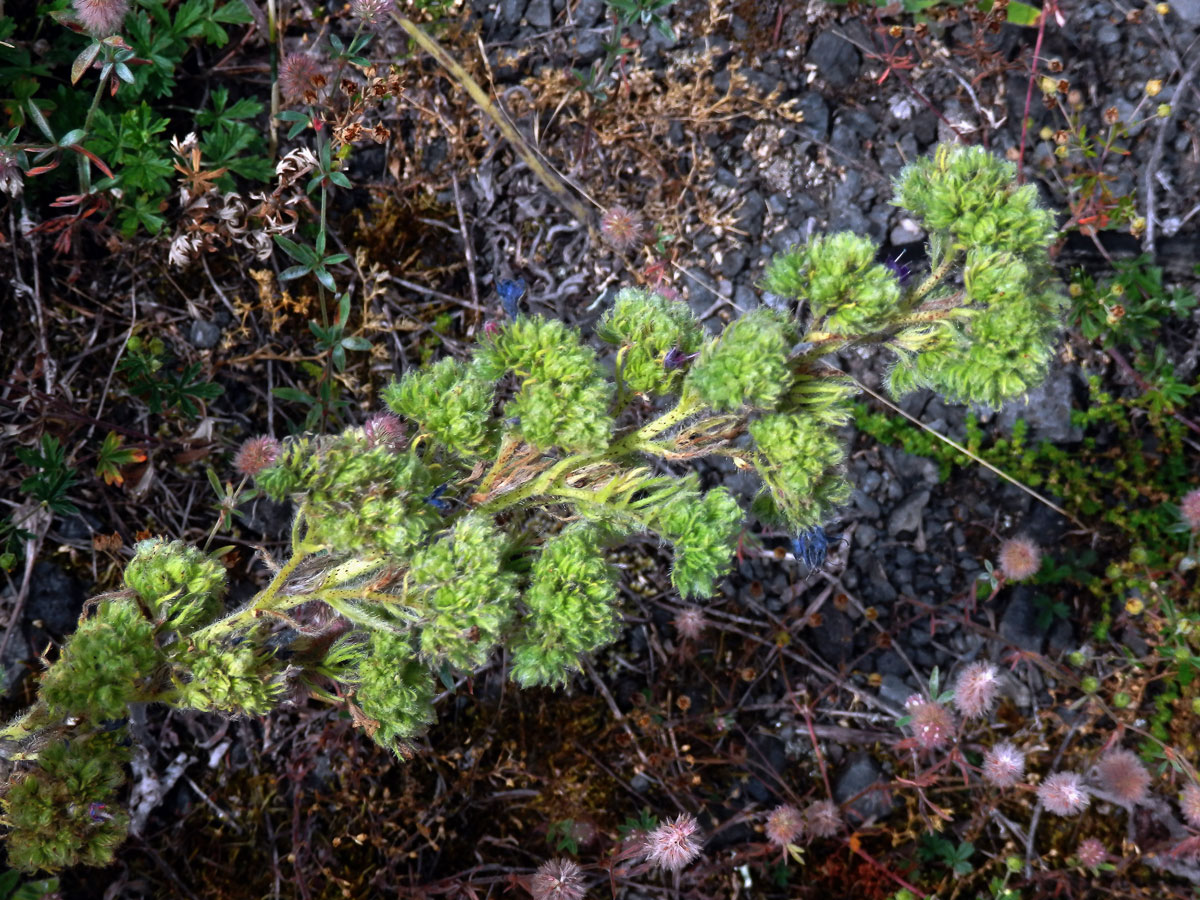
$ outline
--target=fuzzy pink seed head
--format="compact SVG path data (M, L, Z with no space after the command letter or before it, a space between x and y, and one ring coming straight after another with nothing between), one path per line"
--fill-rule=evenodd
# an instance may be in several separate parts
M967 666L960 674L955 685L954 704L960 714L969 719L987 716L995 703L999 686L999 669L987 662L978 662Z
M234 467L237 472L243 475L254 476L264 469L274 465L281 453L281 447L278 441L272 437L266 436L258 436L246 440L241 446L234 458Z
M1200 531L1200 487L1185 494L1180 503L1180 509L1183 519L1192 531Z
M120 30L129 8L129 0L73 0L73 6L80 25L93 37L100 38L109 36Z
M364 437L369 447L383 446L396 451L402 447L405 435L405 427L402 421L396 416L390 413L377 413L363 424Z
M579 866L572 861L565 859L555 859L543 863L537 870L530 882L530 890L535 900L582 900L586 892Z
M698 824L695 818L688 813L680 814L673 822L664 823L651 831L646 840L646 849L647 859L653 864L661 868L677 872L683 869L700 854L702 845L698 835Z
M1108 854L1106 849L1101 841L1095 838L1088 838L1081 841L1077 846L1076 855L1082 865L1089 868L1096 868L1106 861Z
M1025 768L1024 753L1011 743L1006 741L995 745L985 753L982 769L984 779L992 785L1003 788L1012 787L1024 776Z
M315 102L318 84L324 84L324 78L321 74L319 65L311 56L301 53L286 54L280 62L278 68L278 81L280 90L286 102L306 101L304 102Z
M1039 799L1048 811L1060 816L1076 815L1086 809L1091 800L1084 786L1082 776L1072 772L1061 772L1050 775L1039 787L1037 792Z
M1183 815L1188 824L1194 828L1200 829L1200 786L1192 783L1185 786L1180 795L1180 806Z
M1105 754L1096 764L1095 773L1098 785L1124 806L1132 807L1142 803L1147 799L1151 776L1136 754L1124 748L1117 748Z
M909 727L912 731L917 746L926 750L933 750L943 747L949 743L953 737L955 725L952 713L942 704L931 701L922 701L910 707L910 718Z
M831 837L837 834L842 826L842 818L839 808L830 800L819 800L809 805L804 812L805 821L808 832L815 837Z
M673 623L681 638L693 642L698 640L707 624L701 610L697 607L689 607L678 611Z
M393 0L350 0L350 9L353 16L366 24L378 24L388 17L394 6Z
M999 567L1009 581L1022 581L1035 575L1041 567L1041 549L1033 541L1023 537L1007 539L1001 544L999 555Z
M768 815L765 827L765 834L770 842L782 848L794 843L798 840L804 829L804 820L799 810L794 806L785 804L777 807Z
M600 225L600 231L609 244L619 251L625 251L636 248L643 240L643 234L641 224L632 212L621 206L614 206L603 215Z

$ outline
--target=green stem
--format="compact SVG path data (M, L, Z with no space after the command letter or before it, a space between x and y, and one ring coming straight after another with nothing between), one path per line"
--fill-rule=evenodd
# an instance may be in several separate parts
M102 96L105 79L100 77L90 106L86 116L83 128L84 136L79 140L80 146L92 132L90 127ZM85 155L79 153L80 167L80 195L86 195L91 191L90 169L90 162ZM107 48L103 51L106 56L113 52Z
M942 263L935 269L930 274L914 291L908 299L907 304L910 309L916 307L945 277L958 260L959 254L957 248L951 248L947 253Z

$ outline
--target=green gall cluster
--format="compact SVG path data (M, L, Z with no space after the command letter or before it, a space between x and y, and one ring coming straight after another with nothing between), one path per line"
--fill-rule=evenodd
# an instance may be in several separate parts
M414 555L408 575L407 603L419 612L421 656L436 663L447 662L461 669L473 669L486 661L513 615L517 597L516 576L502 570L500 551L505 539L491 521L479 515L468 515L458 521L448 536L434 542Z
M846 452L837 436L813 417L790 414L768 414L752 422L748 428L759 454L756 467L773 501L792 531L801 531L821 524L833 509L848 498L850 487L840 475Z
M611 643L620 632L615 608L617 571L599 555L607 530L590 523L575 523L545 542L534 564L529 586L523 597L526 610L518 636L512 645L512 678L523 686L564 684L577 667L579 656Z
M829 370L822 370L796 375L791 387L778 406L779 411L801 415L826 428L836 428L847 424L853 415L852 399L858 395L858 387L851 378Z
M624 289L618 293L613 306L597 324L596 333L602 339L620 348L618 352L620 377L636 393L659 396L678 392L683 378L683 367L669 365L670 353L686 358L699 351L706 337L703 327L686 305L640 289Z
M1033 254L1044 258L1057 233L1053 215L1040 205L1034 185L1017 186L1015 166L980 147L944 144L939 146L933 157L922 158L908 165L895 180L895 204L919 216L928 232L949 232L956 244L964 248L981 247L1008 251L1018 255Z
M867 335L886 327L898 308L901 295L900 285L891 271L875 261L877 246L867 238L848 232L825 236L816 236L805 247L794 249L774 259L767 268L764 284L767 290L788 298L806 300L816 322L815 329L837 335Z
M284 692L281 667L269 652L263 650L251 638L230 647L203 640L179 649L171 656L183 675L177 681L177 695L175 705L186 708L251 716L264 715L277 705Z
M791 372L788 363L788 353L795 339L795 327L780 314L768 308L761 308L743 316L727 327L720 337L705 344L698 359L693 363L685 381L685 387L695 391L706 405L717 411L732 411L747 406L766 409L774 407L791 384Z
M83 620L65 645L60 658L43 677L39 693L52 711L99 721L124 718L127 704L137 699L142 684L163 661L155 642L154 628L134 601L126 599L101 601L94 616Z
M434 468L426 465L415 451L396 452L383 444L370 447L358 430L351 429L336 437L313 441L303 440L285 443L279 462L255 476L257 485L277 501L290 497L303 505L308 529L304 540L338 553L404 559L442 522L439 509L425 501L440 484Z
M123 576L126 586L136 592L164 626L172 630L190 629L208 622L219 612L226 587L225 569L219 561L210 559L202 552L179 541L165 542L158 539L150 539L137 543L134 557L127 565Z
M539 450L557 447L569 452L596 452L606 447L612 436L613 422L607 411L613 392L613 385L602 373L595 351L583 344L578 331L555 320L522 316L502 327L494 338L477 351L477 375L485 381L498 381L509 373L516 377L520 385L515 397L505 405L504 415L512 422L513 431Z
M376 630L371 632L365 657L359 667L356 699L364 715L371 721L366 730L375 741L398 755L402 755L405 741L421 732L435 717L432 704L436 691L432 676L427 666L420 661L408 637L388 631Z
M1 800L9 832L6 837L9 866L29 872L40 870L54 872L71 865L106 866L112 861L114 851L126 837L129 818L117 805L117 793L125 780L123 767L129 753L119 745L117 735L103 733L54 743L40 752L35 769L17 774Z
M396 413L413 421L437 443L464 459L473 460L493 446L494 438L491 422L494 387L492 383L480 377L477 368L451 358L444 358L426 369L407 373L397 382L392 382L382 393L382 399Z
M686 478L693 488L691 495L677 498L663 509L655 525L673 545L674 561L671 576L674 587L685 597L709 597L714 592L716 581L730 571L737 538L743 523L744 513L735 499L725 488L718 488L702 493L694 489L699 480L692 474Z

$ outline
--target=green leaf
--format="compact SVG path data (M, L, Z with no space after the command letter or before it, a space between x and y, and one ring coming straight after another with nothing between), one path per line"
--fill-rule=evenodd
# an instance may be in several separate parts
M306 392L298 389L287 387L276 387L271 391L275 396L283 400L302 404L308 406L314 406L318 403L317 399Z
M341 343L346 349L358 351L366 351L371 349L371 344L369 340L361 337L347 337L342 339Z
M273 236L276 243L292 258L310 268L319 260L311 248L299 244L279 233Z
M35 102L31 98L26 104L30 117L38 128L52 143L57 143L54 135L47 121Z
M94 41L85 48L76 58L71 67L71 83L74 84L78 82L84 73L92 64L99 53L101 48L100 42Z
M302 277L308 274L312 270L306 266L293 266L282 271L278 276L280 281L287 281Z

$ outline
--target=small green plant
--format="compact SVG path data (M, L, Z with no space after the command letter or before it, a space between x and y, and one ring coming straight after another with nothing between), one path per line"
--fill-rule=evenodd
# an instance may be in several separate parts
M201 376L202 366L199 362L179 366L171 363L162 340L156 337L146 340L136 335L129 338L124 355L117 366L117 371L126 378L130 393L146 400L153 414L176 413L187 419L194 419L202 413L200 404L220 396L224 389L218 384L204 380Z
M1179 286L1168 292L1164 285L1162 268L1153 265L1151 256L1144 254L1130 260L1118 260L1113 264L1115 273L1111 279L1098 281L1081 269L1073 269L1069 291L1071 302L1069 321L1075 323L1085 339L1139 347L1154 337L1169 318L1186 318L1197 305L1197 295Z
M78 513L78 507L67 498L67 492L77 483L76 470L66 462L66 450L57 438L48 434L43 434L40 441L40 449L19 447L15 451L18 460L36 472L21 482L20 489L58 515L73 515Z
M703 488L697 473L666 474L654 464L721 456L758 475L762 488L749 510L759 522L798 536L812 565L821 565L825 518L850 494L837 427L851 419L854 385L824 362L825 354L852 345L881 344L898 356L889 381L896 392L927 384L964 401L997 404L1036 385L1050 356L1061 303L1046 252L1055 227L1031 187L1016 187L1013 167L980 149L944 146L897 179L897 198L931 234L931 272L919 283L902 286L867 239L849 233L818 238L773 260L766 288L797 303L792 311L761 307L710 336L688 306L642 290L624 289L597 325L597 336L616 349L612 371L578 331L555 320L520 314L486 335L467 359L446 358L408 372L381 392L389 412L334 434L257 440L236 463L261 494L296 507L288 556L270 561L271 581L243 606L227 611L221 549L206 553L177 541L143 540L124 571L124 588L98 598L41 681L37 703L0 731L20 769L3 801L12 863L27 870L106 861L128 822L116 803L126 754L120 723L128 703L163 703L175 708L248 715L265 715L294 687L340 705L369 737L399 756L433 720L436 692L506 648L512 679L522 686L563 686L587 655L611 643L620 634L617 577L605 551L637 534L653 535L672 550L671 584L683 597L708 598L730 568L747 513L726 487ZM699 853L694 817L684 815L658 828L649 853L656 864L677 869ZM133 377L161 393L161 346L137 344L127 354ZM526 524L539 509L559 523L541 533ZM223 510L235 502L216 484ZM618 425L649 406L647 418ZM934 672L930 696L942 698ZM285 633L306 639L289 648ZM318 605L329 614L309 621Z
M918 850L918 857L927 862L940 863L954 875L959 876L971 873L974 869L971 860L975 853L974 845L969 842L963 842L957 845L951 840L939 834L930 832L923 835Z
M626 30L636 24L655 29L668 41L675 42L674 31L663 13L676 0L606 0L612 20L612 29L609 40L604 44L605 57L588 69L574 71L581 88L600 101L607 99L610 88L607 82L614 68L632 49L623 45L623 40Z

